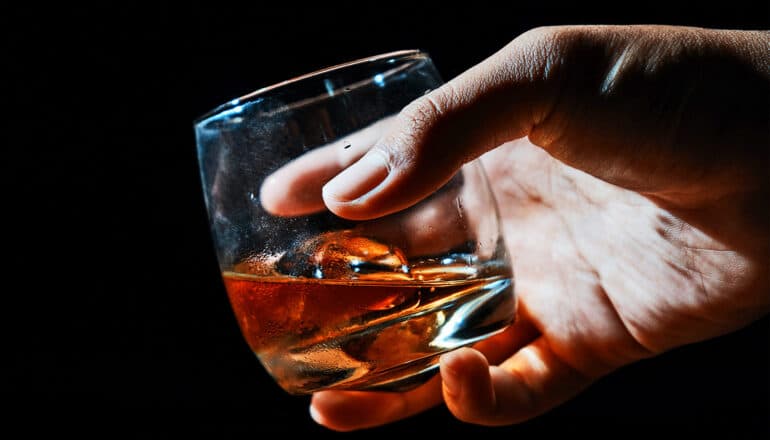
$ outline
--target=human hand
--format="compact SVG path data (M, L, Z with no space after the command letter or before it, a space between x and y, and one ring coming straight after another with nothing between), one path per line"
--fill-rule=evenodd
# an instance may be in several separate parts
M384 135L361 159L323 187L323 203L338 216L366 219L398 211L429 195L449 179L462 164L490 150L482 159L499 203L504 233L513 261L520 309L517 321L509 330L480 344L443 355L440 378L406 393L328 391L315 394L312 403L315 420L335 430L349 430L379 425L410 416L443 401L458 419L485 425L510 424L531 418L569 399L598 378L626 364L683 345L730 332L767 313L770 304L768 266L770 260L767 163L770 144L767 123L770 76L767 56L770 39L767 33L647 26L631 27L575 27L538 29L524 34L494 56L406 108Z

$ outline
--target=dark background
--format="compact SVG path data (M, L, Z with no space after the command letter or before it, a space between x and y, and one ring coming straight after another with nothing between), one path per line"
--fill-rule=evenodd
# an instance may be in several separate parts
M308 398L287 396L268 377L242 339L223 290L209 236L198 175L192 120L216 105L260 87L331 64L392 50L418 48L428 51L447 80L472 66L530 27L549 24L618 23L665 23L727 28L767 29L770 13L766 2L679 5L674 2L558 5L544 2L510 2L503 10L470 2L460 8L373 1L343 6L320 2L312 8L289 2L254 2L245 7L155 4L143 7L120 4L92 7L0 6L0 88L6 115L2 120L3 217L6 227L2 319L2 399L12 408L0 417L31 433L43 430L112 437L163 438L262 438L276 434L330 435L312 422L307 413ZM767 318L733 334L683 348L628 367L598 382L581 396L538 419L514 427L484 428L457 423L443 407L364 435L466 435L470 436L595 435L616 437L626 434L759 437L770 430L770 325Z

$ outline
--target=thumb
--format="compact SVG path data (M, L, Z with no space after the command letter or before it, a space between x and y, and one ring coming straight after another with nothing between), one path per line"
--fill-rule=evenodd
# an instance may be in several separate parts
M323 189L324 204L335 214L349 219L362 220L381 216L407 208L434 192L450 179L464 163L505 142L527 135L547 108L550 97L546 92L548 59L541 51L533 50L532 37L525 34L491 57L430 93L414 101L402 110L386 135L359 160L326 184Z
M525 136L558 160L617 186L655 196L676 206L691 207L766 184L766 162L757 159L757 147L767 146L767 33L642 25L638 26L571 26L534 29L524 34L497 53L431 93L411 103L398 116L391 130L361 159L326 184L323 190L324 203L334 214L353 219L368 219L407 208L438 189L466 162L503 143Z

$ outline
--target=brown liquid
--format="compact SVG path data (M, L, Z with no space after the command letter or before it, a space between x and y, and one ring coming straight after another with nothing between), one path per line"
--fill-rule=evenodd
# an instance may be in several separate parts
M346 281L300 278L276 275L262 276L227 272L223 274L230 300L245 338L267 369L284 389L293 393L307 393L322 387L348 388L359 389L390 382L406 374L415 374L435 365L438 353L472 342L504 328L513 319L514 303L510 279L503 276L490 276L479 279L457 279L459 274L446 267L424 267L419 281L398 279L398 275L382 274L382 280L369 276L366 280ZM459 306L471 298L481 298L478 306L470 308L471 317L455 316ZM404 364L411 365L404 373Z

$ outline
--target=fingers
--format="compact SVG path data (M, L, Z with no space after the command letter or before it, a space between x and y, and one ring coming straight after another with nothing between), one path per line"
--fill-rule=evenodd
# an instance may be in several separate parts
M556 406L572 397L592 383L594 379L582 374L561 360L551 351L545 338L540 337L499 366L490 366L482 354L472 349L465 348L443 355L441 361L441 375L443 382L443 396L449 410L460 420L471 423L492 426L512 424L532 418Z
M359 220L385 215L413 205L447 181L462 164L507 141L526 136L560 161L618 186L689 205L756 184L766 177L766 166L758 159L757 147L767 144L766 120L768 83L765 61L767 34L664 26L567 26L535 29L520 36L496 54L403 109L387 134L363 157L325 185L322 196L327 207L338 216Z
M542 86L547 72L548 57L529 48L527 38L520 38L513 42L504 50L437 89L411 103L400 113L386 135L363 157L324 186L323 197L326 206L337 215L356 220L374 218L407 208L436 190L449 180L463 164L506 141L525 136L544 114L552 95Z
M766 169L757 159L756 146L766 144L767 71L764 59L767 38L765 33L654 26L570 26L535 29L517 38L498 53L406 107L387 130L371 130L364 147L338 156L339 147L311 153L267 180L261 195L266 209L279 215L300 215L322 209L318 187L325 184L321 193L324 204L336 215L356 220L369 219L398 211L416 203L448 181L464 163L505 142L525 136L563 162L613 184L688 206L764 181ZM741 133L741 142L736 142L734 133Z
M342 170L363 156L387 130L394 118L389 117L380 120L373 124L327 145L314 149L290 162L267 177L260 188L260 200L264 209L274 215L288 217L306 215L325 209L320 190L324 184Z
M310 412L312 417L317 423L337 431L347 431L379 426L409 417L442 403L442 391L441 378L437 375L427 383L413 390L403 393L340 391L324 391L313 395ZM500 362L529 342L537 335L537 331L528 319L526 311L520 310L516 322L502 332L475 345L476 349L493 362Z
M394 117L389 117L322 147L312 150L281 167L266 178L260 189L260 201L263 208L273 215L287 217L307 215L326 209L321 194L323 184L366 153L393 123ZM476 194L469 193L466 186L450 183L432 196L431 203L425 204L420 209L407 212L397 219L375 220L357 224L357 232L367 236L399 247L409 257L437 255L469 241L468 230L476 230L472 223L477 220L473 212L484 212L483 207L475 208L484 200L479 200ZM458 218L456 198L462 198L462 204L469 212Z
M444 254L466 243L472 238L467 231L476 231L472 216L457 216L457 201L462 195L457 187L445 188L436 193L418 209L409 210L384 218L373 219L369 221L361 222L356 225L356 232L395 246L402 250L408 258L413 259ZM471 200L468 205L473 205Z
M497 365L504 361L523 347L535 340L540 334L530 318L526 305L523 301L519 301L518 308L515 321L502 332L489 338L483 340L473 345L473 348L483 354L490 364Z
M338 431L348 431L367 428L386 424L409 417L441 403L441 378L437 375L427 383L413 390L402 393L344 391L326 391L315 393L312 398L310 412L313 419L318 423L330 429Z

